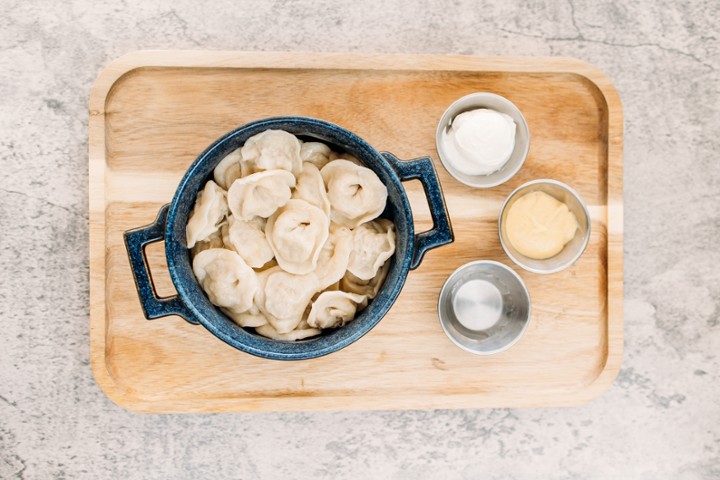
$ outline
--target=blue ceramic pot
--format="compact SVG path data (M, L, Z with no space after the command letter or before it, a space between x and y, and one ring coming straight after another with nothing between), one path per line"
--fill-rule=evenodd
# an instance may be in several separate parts
M314 358L334 352L356 341L372 329L384 316L398 297L409 271L418 267L426 251L452 242L454 238L438 178L431 159L424 157L409 161L401 161L390 153L380 153L352 132L326 121L301 117L276 117L250 123L228 133L207 148L192 164L182 179L171 203L162 207L154 223L125 233L125 241L143 310L147 320L177 314L192 324L200 324L229 345L257 356L281 360L296 360ZM387 277L376 298L349 324L337 329L324 331L320 336L302 341L290 342L268 339L238 326L211 303L194 276L186 240L186 225L198 193L212 176L215 166L228 154L243 145L247 139L267 129L285 130L303 139L321 141L355 156L377 174L388 190L388 203L382 216L392 220L396 227L396 251ZM177 296L158 298L144 251L147 244L164 240L169 273L177 291ZM425 191L433 221L432 230L415 234L411 208L401 182L412 179L420 179Z

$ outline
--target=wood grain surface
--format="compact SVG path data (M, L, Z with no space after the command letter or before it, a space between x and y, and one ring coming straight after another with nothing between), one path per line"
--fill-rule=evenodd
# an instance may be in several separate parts
M237 412L305 410L466 408L573 405L594 399L611 384L621 364L623 336L622 106L610 81L597 68L577 60L560 58L494 58L438 56L156 51L127 54L100 73L91 95L89 108L91 355L93 371L101 388L120 406L141 412ZM436 162L456 237L455 243L429 252L420 267L410 273L403 291L387 316L369 334L344 350L314 360L283 362L258 358L231 348L200 327L173 316L148 322L142 314L122 238L123 231L150 223L162 205L169 202L182 175L198 154L223 133L250 121L274 115L305 115L335 122L357 133L379 150L389 150L405 160L429 154ZM434 131L445 108L462 95L481 90L509 97L525 115L531 134L530 154L522 170L506 184L489 190L476 190L452 179L437 160ZM490 258L514 267L527 284L533 303L532 321L520 342L505 352L487 358L463 352L447 339L438 323L436 305L441 286L450 273L465 262ZM587 203L592 217L592 236L586 252L572 268L546 277L515 268L500 247L496 223L501 203L516 186L536 178L555 178L575 188ZM428 208L419 182L405 183L418 232L431 226ZM161 242L147 249L159 293L173 294Z

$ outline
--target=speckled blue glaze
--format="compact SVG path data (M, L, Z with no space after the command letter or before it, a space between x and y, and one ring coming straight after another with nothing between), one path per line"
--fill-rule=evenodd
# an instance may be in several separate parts
M418 267L425 253L429 250L452 242L454 238L438 177L431 159L426 157L404 162L388 152L380 153L352 132L329 122L305 117L276 117L250 123L228 133L205 150L190 167L182 179L171 203L163 207L153 225L125 232L125 241L144 313L148 319L177 314L192 323L199 323L224 342L240 350L262 357L280 360L298 360L319 357L341 349L356 341L372 329L384 316L398 297L409 271ZM387 278L377 296L351 323L338 329L325 331L318 337L296 342L279 341L268 339L238 326L211 303L194 277L186 242L185 228L197 194L212 176L213 169L226 155L243 145L247 139L267 129L282 129L305 139L322 141L355 156L378 175L388 189L388 204L382 216L392 220L396 227L396 249ZM179 295L167 298L157 298L143 249L147 244L164 240L169 273ZM427 196L434 224L431 230L415 235L410 203L400 182L412 179L420 180Z

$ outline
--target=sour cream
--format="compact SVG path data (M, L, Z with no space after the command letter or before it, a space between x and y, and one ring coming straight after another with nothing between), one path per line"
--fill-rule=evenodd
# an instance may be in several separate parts
M441 137L448 162L456 169L465 175L488 175L500 169L509 159L512 154L515 145L516 125L511 116L493 110L482 108L461 113L454 118L449 126L443 132Z

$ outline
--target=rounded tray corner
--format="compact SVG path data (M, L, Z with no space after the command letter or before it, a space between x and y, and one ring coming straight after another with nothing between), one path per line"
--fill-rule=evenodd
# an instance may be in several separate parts
M116 405L124 409L134 413L150 413L152 409L142 408L143 402L128 392L123 390L115 381L107 369L104 355L97 356L92 354L90 364L93 377L100 390Z
M98 73L91 89L88 106L89 113L91 117L105 114L105 103L108 96L114 85L124 76L136 69L148 66L147 61L155 52L148 50L139 50L127 53L113 60L108 64Z

